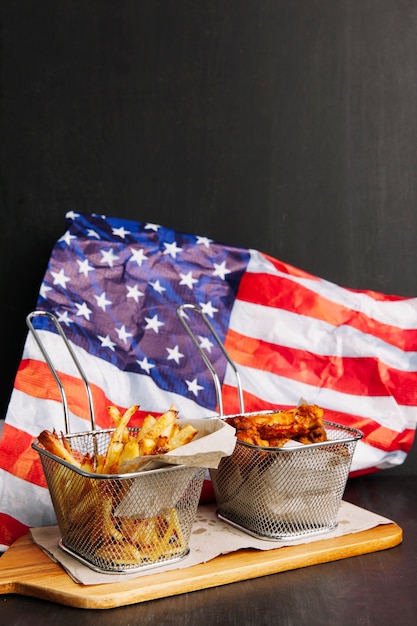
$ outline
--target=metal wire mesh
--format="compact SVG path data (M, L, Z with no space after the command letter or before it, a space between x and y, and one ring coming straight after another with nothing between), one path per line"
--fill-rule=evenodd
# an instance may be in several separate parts
M195 518L205 473L204 468L174 466L132 474L103 475L84 472L50 454L36 442L32 446L39 452L61 535L61 547L93 569L103 572L131 572L147 567L153 567L180 559L188 554L191 531ZM77 450L82 454L104 454L113 431L107 430L73 434L66 436L73 450Z
M324 421L328 442L300 446L295 448L261 448L238 441L232 455L222 459L219 468L210 472L217 503L217 513L220 518L256 537L272 540L293 539L330 530L337 525L337 517L357 441L363 435L359 431Z

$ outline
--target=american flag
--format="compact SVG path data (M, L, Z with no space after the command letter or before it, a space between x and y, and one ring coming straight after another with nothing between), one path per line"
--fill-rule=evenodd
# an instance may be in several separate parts
M346 289L259 252L220 244L206 237L183 233L159 225L70 212L67 216L67 230L55 245L38 295L37 310L55 314L85 371L93 397L97 428L111 427L106 408L110 403L122 408L139 403L142 413L161 413L174 403L184 419L218 414L218 398L211 374L175 312L180 304L196 305L208 319L239 371L246 411L293 407L301 398L325 408L325 419L361 429L365 436L356 446L351 476L401 464L412 446L417 418L417 299ZM0 545L4 549L31 527L56 523L39 459L30 444L44 428L64 430L63 408L58 387L34 337L29 332L10 401L0 447ZM84 386L60 337L45 315L34 318L38 334L63 383L68 401L71 433L92 428ZM199 317L189 313L189 321L201 349L209 358L220 380L224 414L239 412L236 377L219 346Z

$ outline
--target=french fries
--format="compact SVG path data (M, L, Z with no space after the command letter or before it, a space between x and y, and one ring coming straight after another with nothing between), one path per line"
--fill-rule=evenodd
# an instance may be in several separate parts
M182 553L188 548L182 533L180 523L175 509L171 509L167 514L144 519L136 519L132 518L120 520L120 531L114 529L117 533L113 533L110 541L102 541L96 552L96 556L105 562L113 565L132 566L166 560Z
M81 455L72 449L64 435L58 436L56 432L45 430L40 433L38 440L46 450L82 470L98 474L120 474L122 466L128 468L128 462L139 457L164 454L188 443L195 437L198 431L190 423L180 427L177 422L178 412L174 406L160 416L156 418L150 414L145 417L142 427L138 432L130 431L128 427L129 421L138 409L139 405L132 405L122 414L116 406L108 406L108 412L114 423L115 427L106 450L104 454L93 455L89 454Z
M84 545L88 545L90 551L94 548L95 558L100 560L112 568L116 566L129 567L166 560L177 555L183 554L187 548L187 544L182 532L180 521L174 507L158 515L146 518L134 517L118 517L115 513L115 496L108 493L101 492L100 487L96 484L69 513L65 520L65 532L67 541L79 543L81 539Z
M108 406L108 412L114 424L114 429L101 433L95 452L82 453L75 444L71 447L72 438L45 430L38 437L39 442L47 451L65 461L65 465L57 463L53 473L53 497L61 530L68 546L79 546L82 553L98 560L98 566L105 570L146 565L183 555L188 546L182 532L180 519L171 503L161 507L155 516L155 509L147 516L141 504L140 512L136 508L122 511L120 505L129 493L135 477L129 475L129 461L133 461L133 468L138 457L164 454L189 442L197 435L197 430L190 424L183 425L178 423L178 412L174 405L159 418L147 414L140 429L129 428L129 422L139 407L134 404L123 413L115 406ZM87 475L72 470L68 465L88 473ZM125 474L125 479L121 479L119 474Z

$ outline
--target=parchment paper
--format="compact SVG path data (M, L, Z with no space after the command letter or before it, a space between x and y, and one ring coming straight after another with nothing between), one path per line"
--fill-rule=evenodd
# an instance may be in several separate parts
M286 546L306 544L316 541L338 537L367 530L382 524L393 523L390 520L346 502L342 501L338 517L338 526L330 532L290 541L277 541L259 540L233 527L217 518L215 505L200 506L193 527L190 543L190 552L188 556L178 562L132 574L102 574L94 571L60 549L58 545L60 534L58 526L31 529L32 540L54 561L60 564L75 582L86 585L90 585L114 582L120 582L152 574L184 568L210 561L220 555L243 549L271 550Z
M235 429L219 418L208 418L195 420L189 419L185 420L177 419L178 425L183 426L189 424L199 431L191 442L162 455L155 455L131 459L121 467L121 473L153 469L169 465L184 465L196 467L217 468L222 457L231 455L235 447L236 441Z

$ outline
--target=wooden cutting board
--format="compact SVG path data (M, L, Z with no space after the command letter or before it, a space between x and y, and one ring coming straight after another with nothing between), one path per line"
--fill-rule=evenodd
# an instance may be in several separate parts
M302 545L278 548L266 551L244 550L220 556L206 563L168 572L155 573L136 579L122 582L88 586L75 583L58 564L54 562L26 535L14 543L0 559L0 594L13 593L35 597L74 607L98 609L112 608L208 588L326 562L383 550L396 546L402 541L402 529L393 522L364 531L330 539L323 539Z

